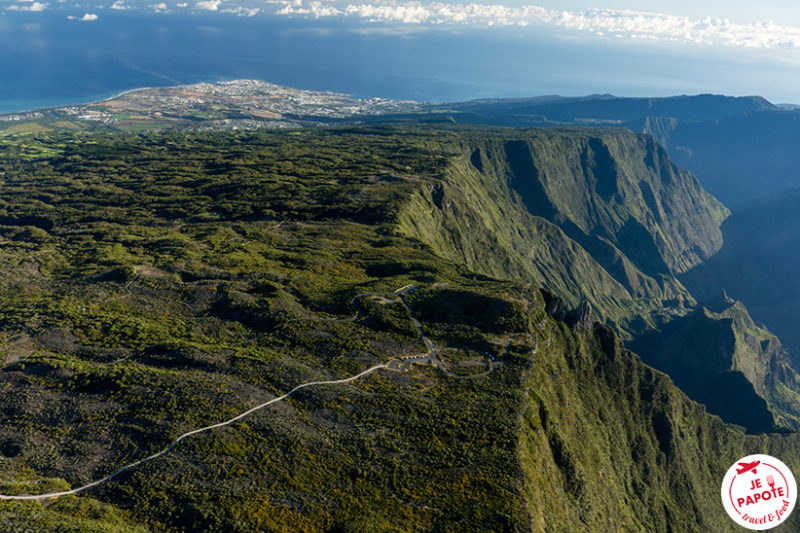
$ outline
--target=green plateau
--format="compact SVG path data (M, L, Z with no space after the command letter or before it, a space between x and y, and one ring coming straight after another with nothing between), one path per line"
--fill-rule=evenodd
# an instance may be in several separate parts
M225 532L498 531L736 531L719 502L719 482L732 461L751 453L773 453L795 470L799 465L797 379L775 337L754 323L741 303L703 307L680 279L724 247L721 226L730 212L687 172L676 168L652 137L612 128L529 129L397 124L274 132L96 134L52 132L0 138L0 406L0 495L42 494L82 486L166 447L187 431L221 422L307 382L344 379L382 363L385 367L349 384L311 386L227 426L186 438L167 453L80 494L43 501L0 501L0 527L5 531L214 531ZM645 364L668 363L695 330L725 340L724 363L704 369L710 382L725 374L753 392L746 406L770 418L769 429L732 420L702 403L692 385ZM437 347L439 364L414 364L412 358L429 353L428 342ZM638 355L628 349L666 335L672 340ZM797 514L775 531L797 530Z

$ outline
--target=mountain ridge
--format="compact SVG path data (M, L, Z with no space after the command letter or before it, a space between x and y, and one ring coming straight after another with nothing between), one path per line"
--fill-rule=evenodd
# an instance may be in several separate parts
M618 130L531 130L519 133L493 129L489 140L470 140L470 129L465 129L449 174L436 190L440 198L420 192L399 222L403 231L433 245L439 253L490 275L520 276L526 273L562 295L570 305L577 306L585 295L602 317L612 317L624 331L622 301L627 301L632 309L637 298L652 311L663 307L662 302L693 301L674 275L713 254L722 241L718 226L727 215L727 209L704 193L694 177L675 168L650 138ZM663 209L684 210L686 221L676 226L664 216ZM545 241L533 234L519 237L531 223L549 236ZM568 289L558 280L576 280L578 285ZM593 146L605 156L598 167ZM680 205L684 196L692 197L695 204ZM470 239L484 240L484 253ZM565 264L579 269L571 274L563 272ZM581 270L594 281L581 283ZM573 259L558 259L559 248ZM460 223L470 226L470 230L459 230ZM542 260L541 268L530 265ZM485 214L476 218L471 212Z
M105 134L41 134L3 138L2 166L0 317L0 401L1 494L68 490L171 442L185 431L219 422L307 381L348 377L374 365L425 352L424 332L455 377L432 365L415 365L342 388L308 389L264 414L184 442L169 454L80 497L48 504L0 502L0 526L91 531L377 531L398 529L432 531L734 531L719 502L719 483L730 464L753 451L775 454L795 469L800 463L798 433L745 434L685 395L668 375L644 364L600 318L622 330L655 330L690 313L696 303L675 273L702 262L721 244L719 226L727 212L689 173L675 169L649 136L618 130L536 130L395 125L269 132ZM688 220L661 225L659 207L681 201ZM645 257L627 257L643 237L653 243ZM624 226L632 218L644 229L630 237ZM568 233L603 244L587 250ZM627 289L604 266L618 264ZM776 531L797 529L799 514ZM752 354L741 354L741 362L760 363Z
M730 206L761 196L800 185L794 170L800 163L795 157L791 142L800 134L800 111L775 105L760 96L728 96L712 94L685 95L668 97L618 97L611 95L592 95L584 97L545 96L528 98L488 99L437 104L378 98L357 99L345 94L294 89L255 80L224 82L132 91L101 102L21 113L0 115L0 135L54 131L99 131L277 129L384 122L426 121L520 127L584 126L615 126L652 134L667 150L674 161L697 175L707 190ZM779 159L773 156L777 149L783 155Z
M535 282L560 295L571 308L588 301L598 320L612 325L648 363L668 373L694 399L707 404L710 411L755 433L783 428L797 428L800 417L799 378L778 339L755 323L741 303L731 301L713 312L697 305L694 296L679 281L693 267L699 268L723 246L719 228L729 211L702 190L694 176L676 169L650 136L609 129L556 129L517 131L455 129L462 139L455 143L457 152L441 182L418 190L400 213L398 223L401 234L417 238L431 246L436 253L492 277ZM703 361L718 350L724 351L722 367L704 366ZM741 404L736 410L727 399L728 389L740 390ZM635 220L642 233L629 232L630 220ZM597 162L596 153L604 148L606 161ZM680 220L685 226L667 226L669 220ZM630 206L646 206L649 210L629 210Z

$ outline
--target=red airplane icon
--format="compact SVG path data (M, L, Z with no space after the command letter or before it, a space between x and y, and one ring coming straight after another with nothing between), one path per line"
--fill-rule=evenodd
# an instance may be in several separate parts
M760 461L756 461L749 463L737 463L743 468L737 468L737 474L742 474L752 470L753 473L756 474L756 468L760 463Z

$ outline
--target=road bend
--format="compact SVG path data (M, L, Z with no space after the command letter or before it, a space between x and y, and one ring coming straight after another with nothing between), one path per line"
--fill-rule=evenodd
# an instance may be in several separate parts
M401 370L398 366L391 367L387 364L379 364L351 377L337 380L319 381L310 382L299 385L283 395L272 399L249 409L230 419L219 423L193 430L181 435L165 448L158 452L122 467L107 476L82 486L70 490L36 495L10 495L0 494L0 500L43 500L77 494L107 482L125 472L168 453L183 440L191 436L229 425L245 417L270 405L284 400L301 389L314 386L342 384L357 380L380 369ZM468 376L461 376L450 371L442 361L434 344L425 334L421 324L413 314L403 297L405 293L415 290L414 286L409 285L394 292L400 297L397 301L405 307L428 352L425 354L407 358L393 363L431 361L443 372L449 376L462 379L480 377L487 375L495 369L495 365L490 365L489 372ZM327 318L314 320L348 322L357 320L362 314L357 305L358 299L364 296L381 295L380 293L362 293L355 296L351 302L356 309L356 314L352 317L343 319ZM130 293L129 286L138 279L138 275L124 288Z
M253 413L273 404L284 400L299 390L313 386L343 384L357 380L380 369L388 368L387 364L381 364L372 367L358 374L351 377L337 380L319 381L310 382L299 385L283 395L272 399L249 409L230 419L222 422L190 431L181 435L165 448L158 452L149 456L124 466L112 473L102 478L87 484L70 490L36 495L8 495L0 494L0 500L43 500L76 494L97 486L109 481L121 474L142 464L153 460L169 452L183 440L191 436L226 426L242 419Z

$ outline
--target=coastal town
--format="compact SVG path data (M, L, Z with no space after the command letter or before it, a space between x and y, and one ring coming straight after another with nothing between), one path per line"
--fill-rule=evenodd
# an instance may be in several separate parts
M350 95L326 91L314 91L294 89L256 80L237 80L159 88L145 88L128 91L109 99L93 103L0 115L0 134L35 132L58 130L113 131L133 131L159 129L195 129L202 130L270 128L290 128L321 125L343 120L380 115L423 112L425 104L413 101L378 98L359 99Z

